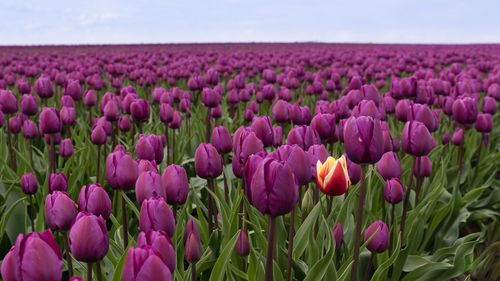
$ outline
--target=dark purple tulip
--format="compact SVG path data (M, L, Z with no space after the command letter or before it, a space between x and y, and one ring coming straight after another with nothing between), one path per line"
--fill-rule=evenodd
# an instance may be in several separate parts
M131 122L128 116L126 115L124 115L120 117L118 121L118 126L120 130L120 131L125 132L129 132L132 126Z
M332 114L316 114L311 121L311 125L310 123L311 128L312 128L318 132L318 134L323 141L327 141L331 140L335 138L335 133L336 125L335 116Z
M233 150L232 165L233 173L238 177L243 177L243 175L245 164L249 156L264 150L264 146L262 142L249 127L241 127L236 130L233 139Z
M266 155L265 152L259 152L259 153L249 156L248 159L245 164L244 168L244 172L243 176L245 185L244 188L245 193L247 196L247 198L251 198L251 188L250 190L251 183L253 176L259 165L264 159Z
M421 177L430 177L432 173L432 163L431 159L427 156L421 156L423 157L418 157L415 163L414 164L413 170L415 175ZM419 165L421 166L416 166Z
M196 232L191 232L184 235L186 236L184 249L185 249L184 253L185 259L188 263L194 263L198 261L200 259L201 255L201 245L199 235L196 234Z
M170 104L166 103L162 103L160 106L160 119L163 123L167 124L169 123L173 120L173 116L174 110Z
M140 232L137 239L137 247L147 248L150 247L153 252L159 257L160 257L164 264L169 268L170 272L174 272L176 267L176 252L173 244L170 238L165 232L161 231L150 231L148 232Z
M115 189L126 190L130 190L134 188L138 175L138 171L137 164L130 155L126 154L123 150L119 149L115 149L115 151L107 156L106 163L106 181Z
M430 108L426 105L425 105L416 104L411 107L412 112L407 113L412 116L411 120L409 121L418 121L423 123L427 128L430 132L435 132L438 128L438 124L439 126L438 120L435 115Z
M250 251L250 245L247 232L245 229L241 229L235 246L235 250L238 255L242 257L247 256L249 255Z
M140 212L139 225L140 230L146 232L153 230L158 231L164 231L170 237L172 237L175 231L175 219L172 211L165 201L163 197L157 197L159 196L147 199L145 199L142 203Z
M121 280L124 281L149 281L160 280L171 281L172 279L171 272L160 256L156 254L150 246L145 247L135 248L129 248Z
M6 255L3 259L1 267L1 276L4 281L45 281L49 280L54 281L60 281L62 278L62 255L60 250L50 231L47 230L40 233L33 232L26 235L20 234L17 238L15 244Z
M146 100L142 99L135 99L130 105L130 111L133 118L135 120L143 122L149 119L150 113L150 106L148 102Z
M435 146L435 141L427 128L423 123L416 121L408 121L405 125L402 132L402 147L405 152L414 156L423 156L429 154Z
M232 141L231 136L228 130L223 126L218 126L213 128L212 132L211 141L212 144L217 150L220 154L226 154L232 151Z
M158 173L158 168L155 161L143 160L137 160L138 167L138 171L139 175L144 172L154 172Z
M55 191L66 191L67 189L68 184L67 183L67 179L64 173L51 173L49 176L48 182L49 190L51 193Z
M163 161L164 153L163 149L163 144L160 136L154 135L141 135L135 147L135 152L138 158L138 159L142 159L151 161L155 160L157 164L161 163Z
M390 241L390 234L389 230L387 226L383 221L377 220L368 227L365 231L365 241L367 241L371 238L370 242L368 243L367 248L371 251L377 253L381 253L388 249Z
M68 280L71 281L84 281L84 279L82 277L78 276L73 276Z
M403 186L399 178L393 178L391 179L386 179L385 184L384 192L384 196L385 200L392 204L396 204L402 201L404 195L404 191Z
M65 88L64 95L66 95L70 96L76 101L81 100L82 98L82 89L79 81L77 80L73 80L69 81Z
M137 201L140 205L145 200L157 196L163 197L165 200L166 198L165 190L161 181L161 176L157 172L151 171L141 173L137 179L135 186L135 192Z
M28 195L35 194L37 191L38 187L38 183L36 177L32 174L34 173L26 173L21 177L20 182L20 183L23 193L24 193Z
M451 138L450 133L446 132L442 135L441 141L442 139L442 144L444 145L448 144Z
M385 112L384 110L379 108L373 100L361 100L359 104L354 107L353 112L353 116L359 117L360 116L370 116L375 119L384 119L385 117Z
M19 94L23 95L30 94L31 90L31 86L29 82L23 79L21 79L17 81L17 87Z
M465 98L460 98L456 99L453 103L452 111L453 115L453 119L460 124L473 124L476 120L478 112L477 107L476 101L472 98L468 97L463 97Z
M278 100L273 107L272 111L273 117L274 120L279 123L286 123L290 121L290 104L287 102L283 100Z
M111 98L110 100L105 103L103 111L105 119L110 122L113 122L118 120L120 116L120 109L119 104L117 98Z
M279 161L282 161L288 164L291 169L297 180L299 185L304 185L308 183L313 175L310 169L305 169L304 167L311 166L311 158L309 154L303 150L300 146L296 145L283 145L278 148L275 152L268 156Z
M219 103L219 105L215 107L210 109L210 117L214 119L218 119L222 117L222 107Z
M21 98L21 109L22 113L28 116L32 116L36 114L38 111L38 103L35 97L31 95L23 95Z
M276 147L280 146L282 144L283 134L283 128L280 126L275 126L273 129L274 137L273 146Z
M83 98L83 104L88 107L90 107L94 106L97 102L98 98L97 99L97 94L95 90L90 89L90 90L87 91Z
M78 212L75 204L71 198L64 192L59 191L55 191L51 194L48 194L45 201L45 220L48 226L53 230L69 230L73 220L74 220Z
M321 140L319 136L317 131L312 128L308 126L302 125L304 126L296 126L291 129L287 137L287 144L296 144L305 150L309 149L309 147L315 144L321 144Z
M79 212L71 228L69 234L69 247L74 258L83 262L96 262L101 260L107 253L109 246L108 233L104 219L102 218L86 212Z
M9 119L9 128L10 132L15 133L13 134L18 134L21 130L24 118L25 118L21 113L10 118Z
M175 205L184 204L187 198L189 191L189 183L186 171L183 167L178 165L173 164L168 166L167 166L162 175L162 184L165 190L166 195L168 204Z
M201 96L203 104L207 107L212 108L213 108L220 104L221 98L220 94L210 88L204 88L202 91Z
M32 121L28 119L26 119L25 121L24 119L22 130L21 128L24 137L28 139L34 139L37 135L38 137L38 129L36 126L35 122Z
M254 118L254 119L252 123L252 127L257 137L261 140L265 147L268 147L273 145L274 141L274 132L270 118L267 116L261 116Z
M76 118L76 112L75 108L71 107L67 107L63 106L59 114L62 125L67 126L71 126L75 124Z
M399 160L397 154L393 152L387 152L382 155L381 159L377 162L376 167L377 165L377 170L382 177L386 180L393 178L400 178L402 173L401 165Z
M247 108L244 113L244 120L247 122L251 122L253 119L255 115L255 113L251 110Z
M222 159L220 155L212 144L203 143L198 146L195 152L195 169L196 173L199 177L207 179L210 178L215 178L222 174Z
M405 99L398 101L395 108L395 116L399 121L404 122L408 121L408 116L411 109L411 103L409 100Z
M461 128L457 128L454 132L452 136L451 140L454 145L459 146L463 144L464 142L464 130Z
M485 98L484 96L483 103L482 112L484 113L488 113L492 115L493 115L496 113L497 107L496 101L494 98L487 96Z
M361 165L357 164L353 162L348 158L346 159L348 172L349 178L350 180L353 185L359 182L361 178L362 174L362 169Z
M61 99L61 106L64 107L73 107L74 109L75 105L73 98L70 96L62 96Z
M298 200L298 195L299 187L297 184L294 174L288 164L269 158L265 158L258 166L252 178L250 189L251 189L251 198L249 198L251 204L257 208L261 213L270 215L274 217L283 215L291 211L294 207Z
M334 228L332 230L332 235L335 241L336 247L337 252L340 248L342 244L344 236L344 232L342 224L336 224Z
M44 107L39 117L39 125L40 133L43 134L52 134L59 133L61 130L61 123L60 121L58 112L54 108L50 108Z
M97 216L102 216L105 220L110 216L112 207L111 201L108 194L103 187L98 184L90 184L82 187L79 194L78 199L78 207L80 212L88 212Z
M59 145L59 155L65 158L72 156L74 151L73 146L71 139L67 138L62 140Z
M113 128L113 126L111 122L109 121L107 121L105 117L103 117L95 119L94 126L94 127L98 126L102 126L103 127L105 131L108 136L112 134Z
M53 96L53 88L52 83L48 77L41 76L35 83L35 92L42 98L49 98Z
M17 112L18 110L18 102L16 96L9 90L0 90L0 107L1 111L5 114L12 114Z
M182 118L180 112L176 111L175 110L173 114L173 118L172 120L169 124L169 128L174 129L179 129L181 127L182 123Z
M91 142L96 145L101 145L105 144L107 139L107 135L105 130L103 126L98 125L92 130L91 137Z
M371 117L365 116L358 117L351 117L344 126L343 137L347 155L350 160L358 164L363 164L367 163L374 164L381 158L384 149L383 142L382 131L378 122Z
M492 131L493 126L493 122L492 117L490 114L486 113L482 113L478 115L475 125L475 129L479 132L484 133L488 133Z
M316 165L316 164L319 160L322 164L323 163L325 162L329 155L324 145L320 144L317 144L310 146L307 152L310 156L311 161L311 177L315 177Z

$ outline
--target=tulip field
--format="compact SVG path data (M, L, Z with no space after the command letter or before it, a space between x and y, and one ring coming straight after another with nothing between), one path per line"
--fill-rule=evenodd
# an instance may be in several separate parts
M500 45L380 45L303 43L249 44L220 44L0 47L0 244L1 278L5 281L116 280L132 281L187 280L217 281L221 280L278 281L303 280L500 280L500 129L497 109L500 98Z

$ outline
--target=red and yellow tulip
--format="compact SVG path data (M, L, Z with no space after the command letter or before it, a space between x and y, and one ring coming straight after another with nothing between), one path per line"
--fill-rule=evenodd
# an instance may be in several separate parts
M338 160L332 157L328 157L326 161L322 164L319 160L316 165L316 180L318 188L326 195L335 196L345 194L351 184L348 173L346 160L345 156L341 156Z

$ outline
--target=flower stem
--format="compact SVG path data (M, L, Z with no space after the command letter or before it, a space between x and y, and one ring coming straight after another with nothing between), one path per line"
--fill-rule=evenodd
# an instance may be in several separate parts
M361 176L360 187L358 205L356 218L355 237L353 253L353 262L351 270L351 281L357 280L357 269L359 258L359 254L360 240L361 232L363 217L363 212L365 197L365 179L366 167L364 164L362 167L362 174Z
M97 164L96 179L96 183L99 183L100 169L100 161L101 147L99 144L97 147Z
M68 240L69 242L69 231L65 231L63 234L64 244L66 252L67 265L68 269L69 276L72 276L73 274L72 258L70 252L69 245Z
M196 281L197 280L196 271L196 262L193 262L191 265L191 279L192 281Z
M413 177L414 172L413 167L416 158L414 158L412 163L411 166L407 188L403 205L403 211L401 219L401 223L400 227L401 237L403 240L404 234L405 226L407 210L408 208L410 194L411 192Z
M292 260L293 250L295 221L296 205L292 210L290 214L289 234L288 241L288 255L287 260L286 277L285 281L290 281L292 276Z
M265 281L272 281L273 279L273 254L275 246L275 218L269 215L268 241L267 257L266 262Z
M128 245L128 229L127 218L126 209L127 211L125 199L124 197L126 196L124 190L121 195L122 215L123 234L123 245L124 251L125 251Z
M33 195L28 195L29 199L29 217L31 222L32 232L35 232L34 215Z
M96 264L96 273L97 279L98 281L102 281L102 272L101 270L100 261L97 261Z
M87 281L92 281L92 265L89 261L89 263L87 263Z

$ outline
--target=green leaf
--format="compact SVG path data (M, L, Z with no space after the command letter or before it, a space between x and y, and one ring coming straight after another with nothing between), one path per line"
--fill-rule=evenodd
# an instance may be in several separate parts
M234 249L237 240L239 235L239 232L237 232L226 245L220 254L212 270L209 281L220 281L224 280L224 276L226 272L226 269L230 259L231 254Z

